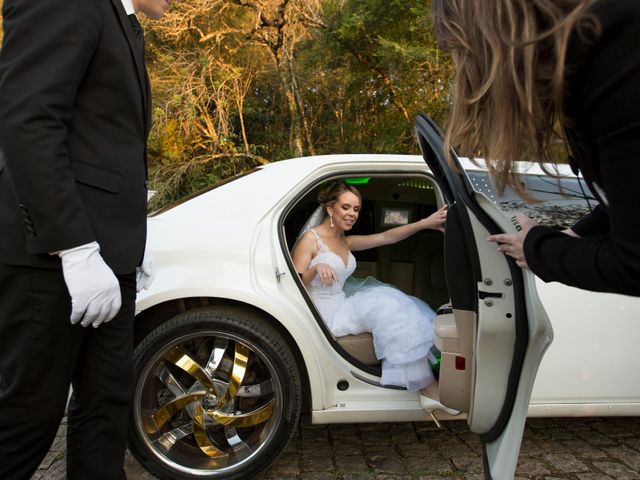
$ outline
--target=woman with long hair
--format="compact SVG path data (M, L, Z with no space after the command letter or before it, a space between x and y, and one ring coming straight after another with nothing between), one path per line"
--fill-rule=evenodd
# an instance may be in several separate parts
M499 250L514 258L519 266L530 269L545 281L558 281L588 290L640 295L640 192L636 185L640 178L640 8L640 2L619 0L432 0L432 15L440 47L451 52L455 67L451 113L445 136L446 152L453 144L465 155L484 158L499 191L507 185L524 195L513 160L537 161L545 168L558 157L558 146L565 145L572 168L580 172L599 203L588 216L564 232L541 226L521 213L515 216L522 228L518 234L493 235L488 239L499 243Z

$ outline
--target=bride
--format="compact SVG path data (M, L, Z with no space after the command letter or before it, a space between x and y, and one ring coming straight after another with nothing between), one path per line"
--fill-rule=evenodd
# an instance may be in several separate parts
M302 233L293 250L293 262L310 296L334 336L354 335L369 331L373 337L375 354L382 363L381 385L400 385L408 390L421 392L420 401L424 411L443 410L451 414L458 414L455 410L448 409L438 402L438 385L428 363L427 356L433 344L433 320L435 313L426 303L391 286L374 281L366 281L352 292L345 292L345 283L357 266L352 252L396 243L424 229L444 231L447 210L445 206L426 218L376 234L344 236L345 232L351 230L359 215L361 204L361 197L357 189L341 181L334 181L320 193L318 199L320 206L302 229Z

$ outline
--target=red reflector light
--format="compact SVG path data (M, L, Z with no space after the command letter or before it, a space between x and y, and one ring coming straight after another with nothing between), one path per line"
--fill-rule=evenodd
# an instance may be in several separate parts
M466 362L465 357L457 356L456 355L455 362L455 366L456 370L465 370L466 368Z

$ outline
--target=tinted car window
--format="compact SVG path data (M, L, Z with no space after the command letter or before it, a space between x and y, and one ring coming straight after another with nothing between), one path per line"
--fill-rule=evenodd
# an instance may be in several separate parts
M517 212L523 212L542 224L559 229L564 229L572 226L595 206L596 201L585 185L583 180L579 180L575 177L554 178L546 175L535 175L531 174L521 175L520 179L527 193L539 202L528 202L517 195L511 188L507 187L502 195L498 195L487 172L466 172L475 190L484 194L510 218Z

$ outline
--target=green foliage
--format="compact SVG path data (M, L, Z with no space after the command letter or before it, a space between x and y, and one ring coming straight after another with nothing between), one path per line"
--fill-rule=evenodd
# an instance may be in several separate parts
M186 194L211 182L259 164L303 154L338 153L417 153L413 132L413 120L420 111L426 111L439 122L443 122L448 106L447 90L452 68L450 59L437 50L429 18L429 1L403 0L182 0L161 22L147 22L148 65L154 92L154 126L149 145L153 184L161 193L156 202L161 203Z

